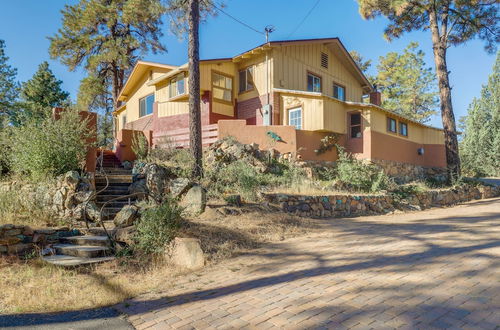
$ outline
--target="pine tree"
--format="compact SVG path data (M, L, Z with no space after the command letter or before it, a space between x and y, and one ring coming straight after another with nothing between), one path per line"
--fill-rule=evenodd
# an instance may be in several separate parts
M462 141L460 145L460 153L463 165L464 171L468 174L479 176L500 176L500 53L497 53L497 58L487 84L482 87L480 98L475 98L472 102L469 107L467 116L461 120L463 123L463 134Z
M72 71L81 66L85 68L89 76L98 77L110 85L114 108L118 108L119 102L118 97L127 76L140 55L150 51L154 53L167 51L165 47L158 39L162 36L161 25L161 17L165 10L160 0L80 0L76 5L66 5L62 11L63 19L63 26L54 37L49 38L51 42L49 51L53 58L57 58Z
M357 51L353 50L349 52L349 53L352 58L356 63L361 70L362 72L366 74L367 70L371 67L371 60L365 60Z
M477 37L486 42L486 50L492 52L500 40L500 33L498 25L498 2L490 0L423 0L419 1L405 0L396 1L390 0L358 0L361 15L368 19L383 15L388 19L389 23L385 30L385 36L389 39L398 38L406 32L417 30L429 30L433 47L434 59L440 95L441 115L444 129L447 167L449 179L460 176L460 160L458 152L458 144L456 126L451 97L451 88L449 80L449 72L447 64L447 49L452 45L458 45Z
M378 73L375 79L375 83L382 93L382 106L386 109L413 119L420 122L425 122L429 120L431 116L435 114L439 103L436 80L436 77L431 68L426 67L424 59L425 53L418 49L418 43L412 41L404 50L402 54L391 52L384 56L379 58L379 63L377 66Z
M19 91L19 85L16 80L17 70L8 64L8 58L5 53L5 42L2 40L0 40L0 128L7 122L12 115L15 109Z
M53 107L65 107L70 104L69 93L61 89L62 81L57 79L51 70L47 62L42 62L39 66L37 71L29 81L22 83L21 94L20 109L14 115L13 124L20 125L28 121L34 121L39 122L51 116Z

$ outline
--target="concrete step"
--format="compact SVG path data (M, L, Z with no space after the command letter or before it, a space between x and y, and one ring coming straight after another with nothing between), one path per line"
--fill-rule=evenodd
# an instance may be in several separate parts
M103 171L108 175L132 175L132 170L127 170L120 168L103 168Z
M107 179L104 177L97 176L95 179L96 185L100 183L105 184L106 182L113 183L126 183L131 184L132 182L132 177L128 175L126 176L118 175L116 176L108 176Z
M96 198L97 202L102 202L128 195L128 193L129 192L125 191L122 193L116 194L112 194L103 192L103 193L97 195ZM130 197L130 200L133 202L137 199L136 196L132 196L134 197ZM126 198L127 199L122 199L122 201L128 201L129 198Z
M60 240L61 243L67 244L71 244L85 246L109 246L112 244L107 236L95 236L85 235L83 236L77 236L62 238Z
M111 254L111 250L107 247L101 246L83 245L65 244L61 243L59 244L55 244L52 246L55 250L57 255L65 255L84 258L95 258L108 256Z
M115 260L116 258L112 256L103 257L95 258L88 258L78 257L67 255L53 255L51 256L45 256L41 258L46 262L57 266L76 267L74 266L86 265L105 262Z

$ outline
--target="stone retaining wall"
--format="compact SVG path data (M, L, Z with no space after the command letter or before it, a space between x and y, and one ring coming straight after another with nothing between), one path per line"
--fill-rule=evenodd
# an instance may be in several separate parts
M385 172L389 176L395 179L399 183L407 183L411 181L418 180L423 180L427 178L431 178L440 181L446 181L446 168L430 167L424 167L419 165L383 160L371 160L371 162L375 164Z
M33 251L37 247L42 249L45 245L58 242L59 238L64 237L76 236L80 234L78 230L71 230L66 227L53 228L33 229L28 226L7 224L0 226L0 255L24 255Z
M500 187L481 186L477 187L470 185L465 185L457 188L451 189L430 190L404 198L400 196L391 194L385 195L340 195L308 196L284 194L262 194L263 199L272 205L278 206L285 212L305 217L317 217L321 218L328 217L359 216L367 215L384 214L399 209L410 209L417 210L429 208L435 206L448 206L476 199L490 198L500 196Z

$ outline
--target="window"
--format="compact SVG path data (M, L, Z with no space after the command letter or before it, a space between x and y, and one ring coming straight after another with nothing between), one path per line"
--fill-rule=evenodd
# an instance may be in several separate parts
M307 90L311 92L321 92L321 78L313 74L309 73L307 75Z
M388 131L393 133L397 133L397 131L396 120L388 117L387 120L387 129Z
M350 115L350 137L353 138L360 138L362 137L361 126L361 114L359 113L353 113L351 114Z
M288 124L291 126L295 126L296 129L301 129L302 127L302 108L299 107L299 108L290 109L288 113Z
M334 98L339 99L337 100L345 101L345 88L342 86L335 84L333 86L333 94Z
M321 66L324 68L328 69L328 54L321 52Z
M239 71L239 93L240 93L251 90L254 88L253 81L253 67L249 67L241 71Z
M408 134L408 128L407 123L399 122L399 132L402 136L406 136L407 138Z
M172 98L181 95L185 94L185 78L183 73L177 75L170 80L169 89L169 97Z
M215 72L212 72L212 82L213 98L224 101L228 102L232 102L232 78Z
M154 113L153 112L154 94L151 94L139 100L139 111L140 109L139 117L140 117Z

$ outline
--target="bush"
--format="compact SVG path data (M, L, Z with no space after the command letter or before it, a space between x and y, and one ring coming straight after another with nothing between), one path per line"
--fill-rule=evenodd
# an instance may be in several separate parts
M86 153L88 145L89 131L87 125L87 121L81 120L77 112L72 109L62 113L59 120L46 119L40 123L30 122L23 126L12 128L12 134L9 142L11 149L11 157L10 162L12 171L17 174L25 175L34 180L38 180L42 178L59 175L69 171L82 169L85 162Z
M148 155L149 151L149 145L147 140L145 136L141 133L134 133L132 139L132 150L136 156L139 161L145 161Z
M181 220L182 208L178 206L175 202L168 200L158 206L146 208L141 214L141 218L137 226L137 232L135 236L136 243L135 247L139 250L146 253L159 253L163 252L166 245L168 243L174 238L177 231L181 225Z
M337 146L339 157L337 164L337 170L338 180L348 187L356 191L371 192L387 189L390 183L390 179L386 176L384 172L379 169L374 165L370 164L366 164L361 161L354 158L344 150L342 146Z
M19 189L7 191L0 191L0 224L18 224L35 226L60 225L64 223L57 220L52 211L41 203L41 201L34 198Z

